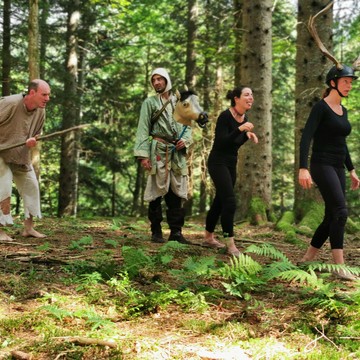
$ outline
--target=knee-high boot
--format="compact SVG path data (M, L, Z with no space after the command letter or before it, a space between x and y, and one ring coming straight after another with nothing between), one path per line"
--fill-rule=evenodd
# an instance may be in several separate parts
M162 230L161 223L163 219L162 212L162 207L160 206L154 209L149 208L148 211L148 219L150 220L151 232L152 233L151 240L153 242L160 243L164 243L166 242L163 236Z
M167 218L168 224L170 228L170 232L169 241L177 241L184 244L191 244L182 234L182 228L184 224L185 220L185 209L181 208L175 208L173 209L168 209L167 212Z

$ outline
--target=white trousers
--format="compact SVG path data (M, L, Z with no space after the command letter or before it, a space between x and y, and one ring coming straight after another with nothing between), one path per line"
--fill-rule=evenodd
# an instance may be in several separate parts
M14 169L12 170L4 161L0 156L0 203L11 196L12 192L12 182L14 182L20 195L23 200L24 214L26 220L31 216L41 218L39 184L34 170L32 165L30 166L31 170L29 171L23 171ZM0 206L0 224L5 225L14 223L11 214L4 214Z

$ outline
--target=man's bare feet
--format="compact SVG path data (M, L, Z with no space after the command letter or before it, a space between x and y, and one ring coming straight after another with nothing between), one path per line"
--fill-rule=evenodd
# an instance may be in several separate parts
M46 235L39 232L32 228L30 229L26 229L22 232L22 236L27 237L44 238L46 237Z
M0 230L0 240L11 241L15 240L13 239L6 234L5 232Z

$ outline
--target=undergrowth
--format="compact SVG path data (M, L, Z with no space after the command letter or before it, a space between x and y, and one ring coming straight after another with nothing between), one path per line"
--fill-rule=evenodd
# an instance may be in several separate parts
M139 359L135 349L140 342L150 354L148 358L157 358L156 352L163 348L160 339L164 324L178 332L180 340L189 333L191 338L206 337L207 349L215 349L220 342L225 347L230 345L239 346L254 358L264 356L269 359L321 359L325 358L340 359L337 354L341 353L344 358L355 358L360 356L356 346L360 333L358 317L360 310L360 293L359 282L348 285L334 281L330 273L340 267L356 275L360 274L360 268L312 262L299 267L293 264L284 253L269 243L260 243L248 246L239 257L221 258L213 251L210 256L195 248L175 242L168 242L151 251L145 246L105 236L104 246L111 246L111 250L96 248L91 257L81 256L88 247L95 247L96 237L87 235L69 242L67 250L81 255L57 270L59 275L50 284L51 271L31 266L25 271L16 263L0 276L2 315L0 319L0 336L3 349L18 348L34 354L34 359L45 351L49 358L55 358L62 352L65 358ZM74 336L115 341L119 346L115 349L84 348L65 341ZM7 310L19 302L25 303L29 298L33 303L32 310L7 317ZM146 333L132 334L127 327L131 324L135 327L138 322L151 324ZM173 359L191 358L179 349ZM27 334L34 334L32 341L25 341L19 330ZM119 231L123 225L118 222L111 224L112 231ZM112 256L112 251L118 251L122 261L116 261ZM47 243L40 249L48 254L52 246ZM137 232L139 226L126 226L127 231ZM122 349L128 349L125 357Z

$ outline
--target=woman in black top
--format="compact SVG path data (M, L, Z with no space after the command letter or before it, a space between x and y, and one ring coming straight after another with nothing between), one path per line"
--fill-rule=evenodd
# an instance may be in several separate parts
M343 248L344 234L348 213L345 201L345 166L349 172L351 181L351 190L359 189L360 182L353 166L346 142L346 137L351 133L351 126L348 120L346 108L341 105L341 97L347 97L351 89L353 80L357 78L350 67L344 65L342 70L334 66L327 75L326 82L328 86L322 100L315 104L311 111L303 132L300 145L300 160L299 183L305 190L310 188L315 181L325 202L325 214L322 222L315 231L309 247L301 261L313 261L325 241L329 238L335 264L344 264ZM336 274L342 278L351 280L355 278L352 274L344 271L337 271ZM310 144L313 139L310 173L308 169L308 157Z
M234 190L234 186L236 179L237 154L240 147L250 138L255 144L259 141L256 136L252 131L254 126L250 121L249 123L245 112L251 108L254 100L252 90L248 87L238 87L233 90L228 92L227 97L231 102L231 107L220 114L217 121L213 146L208 159L208 171L214 183L216 191L215 197L206 218L205 241L203 245L214 248L221 248L227 246L227 250L230 255L238 256L239 252L234 242L233 222L235 213L236 205ZM221 219L222 231L227 244L225 245L217 241L214 236L214 231L219 218Z

